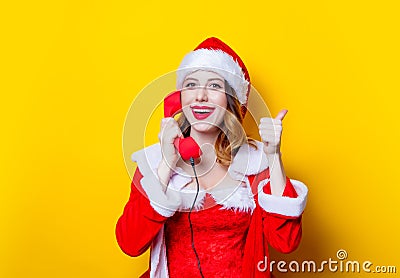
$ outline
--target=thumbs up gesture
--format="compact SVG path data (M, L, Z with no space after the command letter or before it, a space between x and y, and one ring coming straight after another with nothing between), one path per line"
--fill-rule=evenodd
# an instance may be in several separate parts
M270 117L261 118L259 126L259 132L261 139L264 144L264 152L268 155L272 155L280 152L281 137L282 131L282 121L289 110L283 109L278 114L275 118L268 118Z

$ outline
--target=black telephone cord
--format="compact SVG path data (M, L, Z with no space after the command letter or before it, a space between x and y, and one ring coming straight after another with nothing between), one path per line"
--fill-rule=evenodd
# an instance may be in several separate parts
M200 273L201 277L204 278L202 271L199 257L197 252L195 248L194 241L194 237L192 224L190 216L195 204L196 200L198 196L199 190L199 184L195 168L195 165L194 160L191 156L190 160L193 170L196 181L197 186L196 193L193 203L188 214L188 218L191 234L191 242L192 248L195 254L197 261L198 268Z

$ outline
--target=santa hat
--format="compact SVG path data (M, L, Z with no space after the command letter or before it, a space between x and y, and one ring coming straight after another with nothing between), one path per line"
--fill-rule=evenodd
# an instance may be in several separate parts
M177 71L177 88L178 90L182 89L184 79L189 74L197 70L210 70L222 76L234 90L236 92L236 96L242 106L242 110L243 116L246 109L250 87L250 79L249 74L241 58L226 44L219 39L214 37L210 37L201 43L192 51L184 57Z

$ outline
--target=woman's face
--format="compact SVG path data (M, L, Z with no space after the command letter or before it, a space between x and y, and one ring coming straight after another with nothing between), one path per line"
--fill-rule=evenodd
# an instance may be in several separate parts
M190 74L185 78L181 92L182 109L193 130L200 132L206 132L218 130L218 126L221 126L227 106L227 98L225 92L225 81L219 74L209 71L199 70Z

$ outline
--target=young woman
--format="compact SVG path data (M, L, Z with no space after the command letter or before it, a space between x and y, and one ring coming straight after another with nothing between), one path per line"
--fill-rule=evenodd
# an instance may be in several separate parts
M287 111L283 110L274 118L260 118L259 130L262 142L247 138L241 124L246 111L250 82L249 74L240 57L227 45L217 38L209 38L185 56L178 70L177 87L181 92L182 113L177 122L174 118L164 118L161 124L160 143L148 147L133 154L132 158L138 165L132 181L130 197L116 226L117 241L122 250L130 256L139 256L151 247L150 269L141 277L272 277L269 266L268 244L280 252L288 253L297 248L301 238L301 217L307 200L307 189L304 183L286 177L281 159L280 144L283 119ZM190 163L182 159L174 144L175 138L190 136L201 146L202 154L195 162L195 175Z

